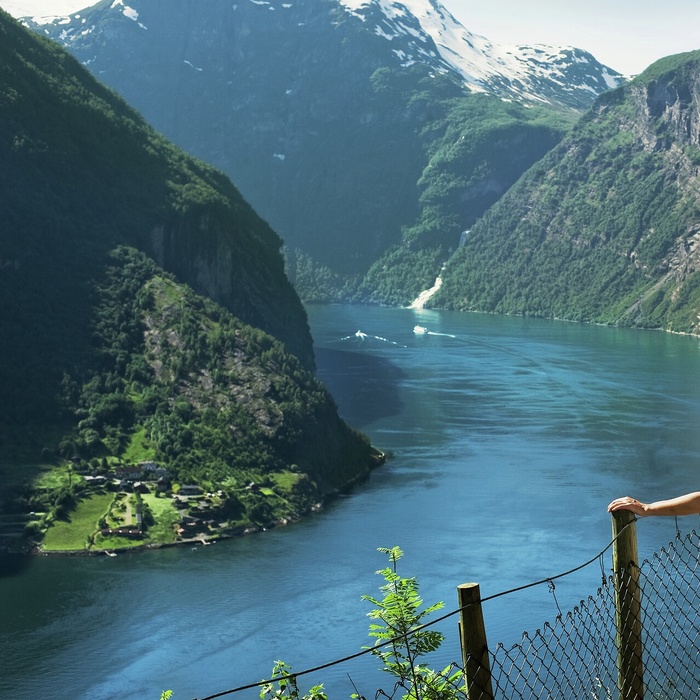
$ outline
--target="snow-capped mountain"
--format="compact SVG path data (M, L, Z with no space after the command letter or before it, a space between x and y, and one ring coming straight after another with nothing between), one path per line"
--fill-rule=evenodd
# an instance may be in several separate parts
M435 0L123 0L103 0L92 7L57 20L26 19L29 27L58 41L102 81L112 87L173 142L224 171L253 206L282 237L290 250L298 249L326 268L322 275L313 268L313 279L361 280L376 262L410 238L412 255L424 245L442 250L459 241L459 236L531 165L560 139L577 113L591 106L597 94L615 86L622 77L577 49L504 48L468 32ZM422 284L412 272L405 277Z
M345 10L367 24L377 34L395 46L394 52L404 65L420 62L441 62L445 69L457 72L471 91L489 93L512 99L559 103L578 108L588 107L593 98L602 92L618 87L625 79L620 73L599 63L590 53L574 47L530 46L525 45L509 46L499 45L469 31L436 0L338 0Z
M366 29L387 41L395 58L404 68L416 63L430 64L435 70L452 71L459 75L469 90L493 94L510 99L558 104L577 109L586 109L598 94L617 87L626 80L619 72L601 64L586 50L569 46L556 47L544 45L500 45L469 31L436 0L336 0L344 11L364 23ZM65 17L32 17L28 24L36 26L46 24L63 27L58 38L68 45L94 31L81 12ZM146 26L138 20L139 12L123 0L113 0L108 9L136 22L143 30ZM269 11L291 9L295 3L277 0L242 0Z

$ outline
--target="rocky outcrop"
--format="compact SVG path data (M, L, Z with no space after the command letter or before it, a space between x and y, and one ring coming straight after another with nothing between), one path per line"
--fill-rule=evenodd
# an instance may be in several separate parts
M220 222L210 215L206 214L194 220L189 219L154 226L144 245L160 266L191 286L196 291L222 305L243 321L269 333L283 342L302 362L309 370L314 368L312 341L306 314L285 274L279 249L281 243L275 234L264 225L262 231L267 236L252 236L252 244L240 245L238 236L231 233L242 224Z

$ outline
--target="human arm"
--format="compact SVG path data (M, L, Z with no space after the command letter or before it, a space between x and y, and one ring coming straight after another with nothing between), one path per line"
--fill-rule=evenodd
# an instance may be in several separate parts
M628 510L640 516L680 516L700 513L700 492L692 492L672 499L657 501L650 503L643 503L635 499L628 496L616 499L609 504L608 508L608 512L614 512L620 510Z

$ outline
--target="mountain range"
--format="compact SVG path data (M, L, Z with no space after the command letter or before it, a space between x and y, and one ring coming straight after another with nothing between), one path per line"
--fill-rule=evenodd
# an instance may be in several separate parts
M433 281L442 262L457 245L460 237L517 178L556 144L599 93L623 82L623 77L578 48L500 47L466 31L437 1L261 0L195 2L191 0L106 0L78 13L46 23L27 19L28 26L62 43L100 80L114 88L156 128L187 151L224 170L255 209L284 240L289 275L303 300L403 303Z
M438 280L428 304L438 308L500 312L700 333L700 114L700 51L665 58L629 82L579 49L496 46L461 27L435 0L246 0L239 2L176 0L104 0L89 9L48 22L25 19L33 34L0 12L0 149L3 160L0 245L1 322L0 369L1 478L15 505L43 513L40 529L82 497L70 477L45 480L68 462L107 473L121 460L150 459L168 463L177 478L223 489L222 511L235 518L236 527L257 526L295 515L365 474L377 459L368 442L341 421L331 398L313 377L313 347L301 300L407 304ZM36 32L62 43L77 60ZM244 486L264 482L265 493Z

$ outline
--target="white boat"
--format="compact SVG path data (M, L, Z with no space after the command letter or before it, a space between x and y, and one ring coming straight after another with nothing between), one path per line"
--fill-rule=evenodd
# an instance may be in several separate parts
M415 325L413 329L414 334L427 334L429 330L425 327L419 325Z

